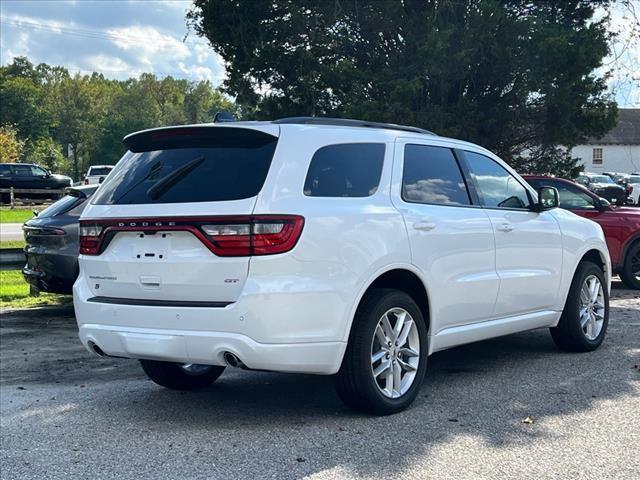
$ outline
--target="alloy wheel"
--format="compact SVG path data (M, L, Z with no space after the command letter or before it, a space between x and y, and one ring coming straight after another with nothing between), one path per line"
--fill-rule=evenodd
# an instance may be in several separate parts
M415 321L406 309L397 307L390 309L382 315L375 329L371 344L371 370L376 384L381 393L388 398L397 398L405 394L413 384L417 372L420 359L420 343L418 331Z
M604 325L605 313L605 300L603 287L597 276L593 275L589 275L584 281L580 293L580 307L579 311L580 321L580 325L585 336L589 340L594 341L600 334Z

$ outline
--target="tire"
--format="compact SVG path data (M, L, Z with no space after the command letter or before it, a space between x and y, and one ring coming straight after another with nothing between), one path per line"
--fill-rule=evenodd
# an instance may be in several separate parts
M221 366L213 366L195 365L192 367L185 367L185 365L177 363L148 360L139 360L144 371L151 380L159 385L170 389L181 390L191 390L206 387L213 384L226 368ZM193 372L189 372L188 368L197 369Z
M584 261L579 265L573 278L565 306L558 325L550 329L553 340L558 348L565 351L578 352L585 352L592 351L599 347L605 337L609 318L609 295L602 268L592 262ZM599 283L599 287L597 297L588 291L594 277ZM592 305L593 297L597 302Z
M640 241L638 241L630 247L626 255L623 267L620 276L625 285L634 289L640 289Z
M428 336L427 325L419 308L410 296L401 291L390 289L374 289L365 296L356 313L344 358L336 379L336 388L339 396L348 407L376 415L387 415L402 411L412 403L418 394L426 371L428 352ZM380 325L385 315L388 321L387 328L396 326L404 311L404 327L400 332L400 337L405 336L405 342L397 346L389 347L388 343L383 347L380 338L398 338L397 334L385 335L385 330ZM389 388L396 378L401 378L399 389ZM391 381L385 373L375 377L374 370L384 370L391 375ZM373 353L383 354L389 353L376 361L372 361ZM405 321L413 319L413 326Z

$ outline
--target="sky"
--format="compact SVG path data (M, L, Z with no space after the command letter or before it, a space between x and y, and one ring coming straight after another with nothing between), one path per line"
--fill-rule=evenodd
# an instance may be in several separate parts
M59 1L39 0L0 0L0 64L7 64L16 56L26 56L35 64L43 62L52 65L61 65L73 72L88 73L98 71L110 78L125 79L146 72L153 72L160 76L170 75L191 80L209 80L216 86L220 84L224 75L224 69L221 59L210 49L205 40L188 31L186 26L185 13L191 4L190 0L152 0L134 1L100 0L96 1L78 0Z
M191 4L191 0L0 0L0 64L7 64L16 56L26 56L35 64L42 62L66 67L69 71L87 74L97 71L110 78L123 79L135 77L144 72L152 72L161 77L169 75L190 80L210 80L216 87L224 80L224 66L221 58L212 51L205 40L188 31L184 15ZM610 72L609 86L620 106L640 108L640 0L617 3L612 12L611 31L618 34L612 53L599 73Z

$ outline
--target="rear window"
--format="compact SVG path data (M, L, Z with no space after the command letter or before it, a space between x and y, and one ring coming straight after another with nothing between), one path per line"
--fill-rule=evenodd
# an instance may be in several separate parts
M52 217L63 214L78 206L86 201L85 197L80 198L76 196L70 195L66 195L45 209L38 213L38 218Z
M89 175L92 176L105 176L109 174L109 172L113 169L110 167L91 167L89 171Z
M416 145L410 144L405 147L402 190L402 197L406 202L447 205L467 205L471 203L464 180L456 159L451 149L442 147Z
M380 143L356 143L352 144L340 144L323 147L316 151L310 163L303 191L306 196L321 197L366 197L372 195L377 190L380 180L384 158L385 145Z
M243 129L218 127L199 131L192 129L183 135L179 130L169 130L165 140L163 131L141 134L141 139L125 140L130 149L111 172L94 197L93 204L137 204L203 202L237 200L256 196L263 186L276 148L277 138L257 131Z

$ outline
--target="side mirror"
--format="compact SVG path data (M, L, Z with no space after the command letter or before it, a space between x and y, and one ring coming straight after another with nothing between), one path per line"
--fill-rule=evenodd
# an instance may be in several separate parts
M545 186L538 189L538 201L536 205L536 211L544 211L559 207L560 204L559 193L557 189L549 186Z
M603 211L607 209L611 204L609 201L604 198L601 197L600 196L596 202L596 207L599 211Z

